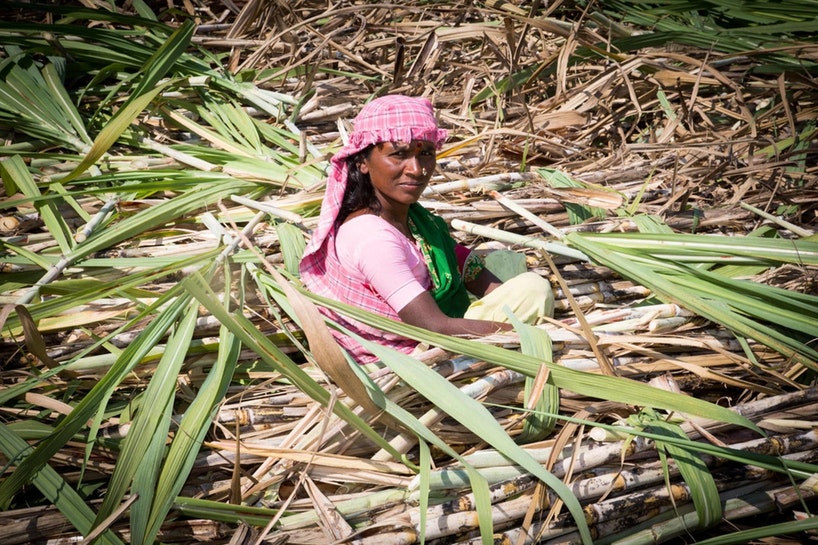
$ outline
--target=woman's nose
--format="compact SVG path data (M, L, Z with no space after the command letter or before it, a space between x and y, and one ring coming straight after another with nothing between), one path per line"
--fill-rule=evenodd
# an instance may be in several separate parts
M419 155L415 154L411 154L406 160L405 165L405 171L410 174L415 175L422 175L423 171L424 171Z

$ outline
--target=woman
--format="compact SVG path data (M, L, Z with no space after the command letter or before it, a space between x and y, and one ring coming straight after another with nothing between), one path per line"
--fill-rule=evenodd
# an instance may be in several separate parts
M307 288L316 293L378 313L390 318L448 335L486 335L511 328L508 324L492 319L477 319L471 315L486 315L485 299L469 314L470 300L466 288L478 297L494 292L502 283L468 250L455 244L444 221L417 204L435 169L436 155L448 133L437 127L431 103L426 99L391 95L376 99L365 106L355 120L348 144L334 156L318 225L301 261L301 278ZM335 320L363 337L407 353L413 350L417 343L322 309ZM548 282L534 273L526 273L542 295L530 319L553 312L553 298ZM333 330L333 334L358 362L367 363L377 359L353 339ZM525 296L521 303L531 305L532 297ZM504 291L513 292L514 288L503 285ZM490 310L488 316L503 316ZM498 299L507 302L508 293Z

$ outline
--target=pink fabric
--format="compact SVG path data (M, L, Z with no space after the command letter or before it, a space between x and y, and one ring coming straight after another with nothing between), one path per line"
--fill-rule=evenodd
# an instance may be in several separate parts
M468 257L472 251L471 249L461 244L455 244L455 253L458 265L458 269L461 274L464 272L464 266Z
M368 213L349 220L339 227L336 239L336 252L340 262L347 269L352 280L370 287L375 293L380 295L395 312L399 312L417 296L431 287L431 280L427 264L419 248L389 223L379 217Z
M436 149L440 149L447 136L447 131L437 128L432 105L427 99L395 95L389 95L373 100L364 107L354 121L354 130L349 136L349 142L331 159L331 166L318 224L305 250L300 266L301 278L307 288L315 293L347 303L399 320L398 316L385 300L366 286L353 280L336 256L334 223L340 208L347 181L346 159L371 145L382 142L422 140L434 142ZM374 330L355 320L341 318L327 309L321 309L324 313L366 337L409 353L416 343L408 339ZM353 340L333 330L333 334L355 359L361 362L374 361L374 357Z

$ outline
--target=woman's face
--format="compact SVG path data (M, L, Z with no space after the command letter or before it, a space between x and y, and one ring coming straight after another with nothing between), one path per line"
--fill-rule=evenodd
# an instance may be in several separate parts
M429 181L436 165L435 143L421 140L414 140L410 142L386 142L375 145L370 154L360 166L361 172L369 175L377 196L383 205L408 205L417 202Z

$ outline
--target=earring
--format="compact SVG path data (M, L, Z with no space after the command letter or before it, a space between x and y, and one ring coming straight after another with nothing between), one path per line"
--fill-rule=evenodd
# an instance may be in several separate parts
M425 176L427 175L427 171L426 168L423 168L422 171L422 175Z

